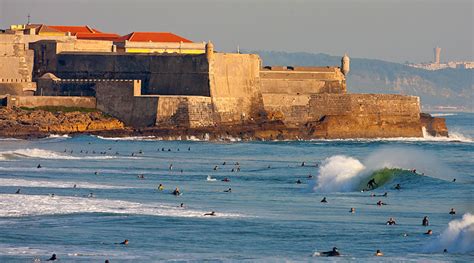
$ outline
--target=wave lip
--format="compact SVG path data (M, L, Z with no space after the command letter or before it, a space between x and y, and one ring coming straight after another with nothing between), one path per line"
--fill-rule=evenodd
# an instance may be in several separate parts
M442 252L445 248L450 253L468 253L474 251L474 215L467 213L460 219L452 220L448 225L448 227L434 240L424 248L425 252Z

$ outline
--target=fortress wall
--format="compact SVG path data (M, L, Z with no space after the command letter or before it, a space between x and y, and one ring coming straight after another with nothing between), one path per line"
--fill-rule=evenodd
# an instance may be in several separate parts
M97 106L98 109L119 119L129 126L138 127L145 127L154 125L156 121L158 100L158 97L140 97L135 91L139 90L140 81L104 81L100 82L97 82L95 88L96 92Z
M7 95L5 94L15 95L30 96L34 95L34 93L36 89L36 83L34 82L5 82L1 83L0 81L0 95Z
M85 79L89 78L108 79L138 79L142 80L142 90L143 94L154 95L185 95L210 96L209 83L208 63L205 55L178 55L148 54L129 54L107 53L60 53L57 57L57 66L53 69L49 68L50 72L61 78Z
M386 94L327 94L303 95L264 94L263 97L265 108L270 119L283 121L287 127L296 128L307 123L314 126L312 131L314 137L327 138L382 137L422 137L420 118L420 103L418 97Z
M7 106L35 108L35 107L50 106L72 107L89 108L96 109L96 98L92 97L74 97L72 96L68 97L46 96L10 96L8 99Z
M311 120L310 116L309 103L311 96L309 95L298 95L276 94L263 94L263 100L265 109L270 120L281 120L289 127L296 127L307 122Z
M0 34L0 95L4 94L21 95L31 95L36 87L35 83L32 82L32 76L34 56L34 52L32 50L28 50L22 35L18 35Z
M407 120L419 120L420 108L420 102L418 97L401 95L387 94L348 94L344 95L334 94L319 94L311 96L309 105L312 116L317 119L325 115L347 115L349 114L361 116L374 115L389 115L398 116Z
M335 67L266 67L260 71L261 85L262 93L291 94L308 94L331 93L337 93L341 94L346 93L345 77L341 72L339 68Z
M215 126L215 117L213 113L212 101L210 97L192 96L159 96L156 122L156 126L163 127L185 127L194 128Z
M260 68L260 59L258 55L250 54L235 54L215 53L211 55L210 64L210 87L211 95L214 105L214 109L222 122L230 123L235 122L240 122L245 120L259 118L264 115L263 103L260 91L260 78L259 74Z

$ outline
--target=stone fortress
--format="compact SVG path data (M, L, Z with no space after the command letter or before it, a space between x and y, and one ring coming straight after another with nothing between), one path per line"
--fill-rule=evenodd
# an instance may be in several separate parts
M345 77L350 71L350 59L346 54L341 60L341 66L313 67L283 66L264 66L259 56L254 54L226 53L216 52L212 43L195 43L171 33L135 32L122 37L115 34L101 32L88 26L78 27L35 25L16 25L0 34L0 96L5 106L24 107L58 106L94 108L119 119L128 126L139 129L194 131L233 131L237 134L250 130L260 138L279 139L409 137L422 137L424 129L432 135L447 136L447 130L443 119L435 118L420 112L420 101L419 97L391 94L351 94L347 92Z

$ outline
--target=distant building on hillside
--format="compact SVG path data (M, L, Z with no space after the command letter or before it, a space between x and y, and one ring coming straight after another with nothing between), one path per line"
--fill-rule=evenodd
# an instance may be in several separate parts
M474 61L451 61L444 63L440 63L441 47L437 47L433 49L434 53L434 61L429 63L406 63L406 65L411 67L423 69L432 71L437 70L451 68L472 69L474 69Z

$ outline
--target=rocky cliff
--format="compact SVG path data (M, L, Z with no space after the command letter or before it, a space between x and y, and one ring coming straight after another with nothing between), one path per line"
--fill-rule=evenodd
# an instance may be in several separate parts
M120 121L96 111L90 112L82 112L78 111L66 112L58 110L25 109L0 107L0 137L33 138L46 136L50 134L67 134L89 132L121 130L125 128L124 124Z

